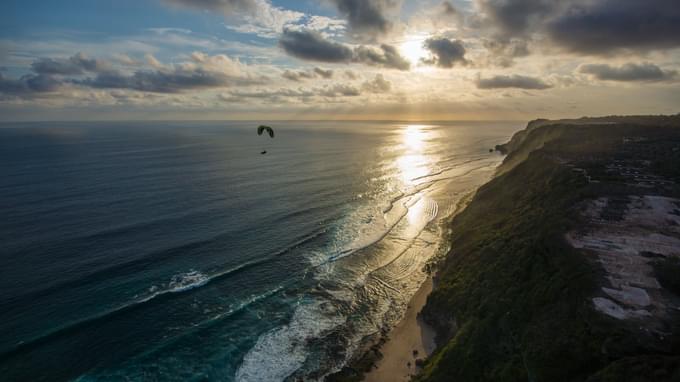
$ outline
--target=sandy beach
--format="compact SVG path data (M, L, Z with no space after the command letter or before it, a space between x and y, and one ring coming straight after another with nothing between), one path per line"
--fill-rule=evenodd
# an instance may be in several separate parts
M375 363L375 368L366 374L364 380L368 382L403 381L409 381L412 375L416 373L416 359L423 359L434 351L434 332L419 318L418 314L426 302L427 297L432 290L433 286L432 278L428 277L412 299L404 317L388 334L387 340L381 348L383 357Z

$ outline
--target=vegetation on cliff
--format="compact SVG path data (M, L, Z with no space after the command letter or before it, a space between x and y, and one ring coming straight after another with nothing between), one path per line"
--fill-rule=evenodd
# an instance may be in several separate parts
M598 293L603 271L598 263L567 243L564 235L581 224L578 207L584 201L607 195L628 195L650 191L621 181L604 169L615 158L635 157L648 164L649 170L669 181L653 191L675 197L680 196L676 185L680 137L680 118L675 117L612 117L608 120L577 120L553 123L543 120L535 122L502 148L508 155L497 177L480 189L468 207L452 221L452 250L440 266L435 288L421 314L438 332L438 349L426 363L418 381L651 381L680 380L680 332L675 324L664 339L640 330L636 324L615 319L593 309L591 297Z

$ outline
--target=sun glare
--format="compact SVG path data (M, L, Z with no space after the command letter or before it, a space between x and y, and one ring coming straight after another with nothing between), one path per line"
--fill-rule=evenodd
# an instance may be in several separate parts
M424 48L423 45L426 38L425 36L411 36L404 42L400 46L400 53L414 65L415 65L419 62L421 58L427 57L427 52Z

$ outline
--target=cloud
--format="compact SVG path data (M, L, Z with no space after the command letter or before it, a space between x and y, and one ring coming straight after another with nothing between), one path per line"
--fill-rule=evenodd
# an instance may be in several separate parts
M95 78L90 78L83 80L73 81L78 84L96 88L119 89L128 89L151 92L164 93L177 93L185 90L207 88L215 88L228 86L236 83L234 79L222 73L206 71L201 69L189 71L184 70L164 71L138 71L131 75L127 75L117 72L111 72L98 74Z
M48 93L57 91L61 87L62 82L49 74L31 74L25 75L17 79L13 79L5 78L0 72L0 94L2 94L13 97L30 98L40 93Z
M386 93L390 91L392 85L390 81L385 80L382 74L377 74L373 80L364 82L362 86L362 89L371 93Z
M451 68L456 64L466 64L465 53L465 49L461 40L452 40L441 37L433 37L424 41L423 45L426 50L432 53L432 58L423 60L424 63L444 68Z
M332 63L351 62L353 55L353 51L345 45L327 40L319 33L314 31L303 31L285 30L279 41L279 46L289 55L305 60L327 62Z
M321 77L325 79L329 79L332 78L334 73L333 70L327 69L329 70L325 70L317 67L312 71Z
M545 17L555 11L560 1L558 0L477 0L477 4L479 8L483 12L484 26L490 26L497 29L501 36L519 36L531 31L533 27Z
M371 47L363 46L357 47L354 51L355 55L354 60L358 62L373 66L378 66L402 70L408 70L410 67L410 62L400 55L396 48L390 45L383 44L377 49Z
M332 63L362 63L367 65L398 69L401 70L408 70L410 66L409 62L401 56L395 48L389 45L383 44L377 48L366 46L360 46L353 48L346 45L325 39L321 34L315 31L304 31L286 30L280 39L279 44L286 53L292 56L305 60Z
M335 85L327 86L317 90L319 95L327 97L352 97L362 95L359 89L351 85L343 84L333 84Z
M516 88L523 89L543 90L553 87L551 85L538 78L519 75L499 75L488 78L484 78L478 77L475 82L478 89L483 89Z
M226 17L236 20L235 16L238 16L241 24L234 26L231 25L227 27L241 33L252 33L264 37L272 38L276 36L280 33L288 26L299 21L305 17L304 13L285 9L274 6L267 0L162 0L168 4L198 10L205 10L222 13Z
M309 79L320 78L329 79L333 77L334 71L329 69L325 70L317 67L312 70L303 71L299 71L285 70L281 76L289 80L297 82L303 81Z
M607 54L620 50L642 51L680 47L680 9L677 0L577 0L572 1L556 0L477 0L476 5L481 12L480 21L476 27L484 32L492 31L491 37L500 39L519 38L530 38L534 35L548 36L553 43L572 52L583 54Z
M116 70L111 70L100 72L95 77L71 80L72 83L93 88L108 89L126 89L149 92L162 93L177 93L189 90L216 88L231 86L244 86L262 83L264 79L253 76L245 71L242 64L224 55L216 55L212 56L199 52L195 52L190 55L191 61L173 65L164 65L149 54L146 58L148 63L154 70L138 70L131 74L127 74Z
M579 66L579 73L589 74L600 80L617 81L659 81L673 78L678 73L675 71L665 71L656 65L651 63L643 63L641 64L629 63L624 64L624 65L617 67L606 64L589 64Z
M378 36L387 34L394 24L388 18L388 14L400 7L402 1L394 0L330 0L347 20L351 31L354 37L364 41L371 40Z
M574 5L550 23L547 28L550 36L555 42L575 52L594 54L601 54L620 49L644 50L680 47L680 7L677 0L599 0L580 5Z
M515 58L528 56L530 53L527 41L523 39L512 38L514 39L483 39L482 42L488 53L488 63L496 66L507 67L514 65L514 60Z
M346 70L344 73L345 78L349 79L350 80L355 80L359 78L359 77L357 74L350 70Z
M177 93L189 90L216 88L232 86L244 86L262 83L263 79L232 75L219 71L196 67L176 67L168 70L141 70L129 75L114 71L100 73L95 77L82 80L74 80L73 83L84 86L106 89L127 89L159 93Z
M242 102L246 99L268 99L280 101L291 98L305 100L317 97L331 98L354 97L361 95L361 90L354 86L346 84L333 84L307 89L301 88L297 89L281 88L277 90L271 90L259 89L250 91L238 90L233 90L219 96L221 100L229 102Z
M444 1L439 6L442 12L445 16L452 17L457 16L461 13L448 1Z
M201 10L218 11L226 14L230 14L247 11L252 11L256 9L258 1L254 0L162 0L166 3L173 5Z
M78 75L87 72L98 72L108 70L112 67L107 62L89 58L84 53L77 53L77 54L67 59L42 58L35 61L31 64L31 70L38 74L55 75Z
M282 75L283 78L293 81L299 82L307 79L311 79L316 77L313 72L303 71L297 71L285 70L283 74Z

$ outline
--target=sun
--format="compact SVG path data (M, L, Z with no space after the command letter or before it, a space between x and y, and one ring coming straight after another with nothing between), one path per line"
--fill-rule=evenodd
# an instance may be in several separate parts
M401 55L410 61L414 65L418 63L420 59L428 56L427 50L423 46L427 36L410 36L404 42L400 44L399 48Z

